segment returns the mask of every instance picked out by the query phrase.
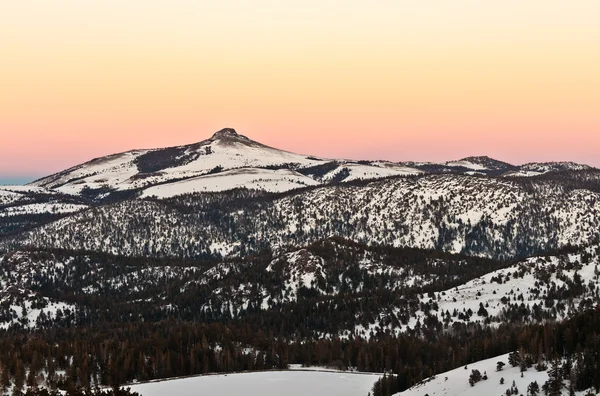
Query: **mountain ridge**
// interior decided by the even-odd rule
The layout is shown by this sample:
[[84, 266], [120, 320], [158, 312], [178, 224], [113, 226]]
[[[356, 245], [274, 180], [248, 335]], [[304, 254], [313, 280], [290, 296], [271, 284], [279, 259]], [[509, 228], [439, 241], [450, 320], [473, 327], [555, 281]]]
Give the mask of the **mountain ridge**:
[[155, 196], [159, 198], [194, 192], [223, 191], [222, 185], [232, 188], [248, 188], [276, 192], [333, 182], [346, 182], [359, 179], [367, 180], [395, 176], [408, 176], [431, 173], [455, 173], [472, 175], [526, 177], [543, 175], [548, 172], [595, 169], [591, 166], [568, 162], [530, 163], [520, 166], [497, 160], [487, 156], [473, 156], [441, 163], [374, 161], [339, 159], [330, 159], [294, 153], [268, 146], [239, 133], [232, 128], [225, 128], [216, 132], [209, 138], [196, 143], [155, 149], [136, 149], [99, 157], [29, 183], [30, 186], [42, 187], [68, 194], [103, 199], [118, 192], [131, 191], [133, 195], [144, 197]]

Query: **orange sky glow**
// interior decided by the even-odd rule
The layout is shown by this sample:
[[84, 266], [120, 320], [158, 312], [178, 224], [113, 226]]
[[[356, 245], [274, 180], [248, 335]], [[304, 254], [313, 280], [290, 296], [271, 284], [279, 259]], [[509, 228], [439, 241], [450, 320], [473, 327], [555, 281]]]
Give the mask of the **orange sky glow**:
[[112, 0], [28, 0], [0, 2], [0, 176], [42, 176], [99, 156], [135, 148], [161, 147], [196, 142], [227, 126], [256, 140], [281, 149], [320, 156], [365, 159], [440, 161], [484, 154], [518, 164], [533, 161], [570, 160], [600, 166], [600, 4], [597, 0], [460, 1], [348, 0], [270, 1]]

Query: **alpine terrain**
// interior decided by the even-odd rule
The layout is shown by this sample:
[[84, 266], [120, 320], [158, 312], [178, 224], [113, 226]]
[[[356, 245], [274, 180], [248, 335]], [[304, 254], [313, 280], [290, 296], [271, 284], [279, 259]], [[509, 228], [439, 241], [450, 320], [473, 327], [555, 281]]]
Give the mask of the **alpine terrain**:
[[[600, 392], [600, 169], [571, 162], [531, 163], [518, 166], [480, 155], [439, 163], [330, 159], [288, 152], [264, 145], [227, 128], [200, 142], [178, 147], [135, 150], [97, 158], [22, 186], [0, 186], [0, 394], [97, 394], [126, 385], [145, 395], [229, 389], [232, 395], [260, 382], [263, 394], [328, 394], [415, 395], [504, 394], [591, 395]], [[322, 380], [328, 391], [319, 393], [308, 385]], [[191, 377], [170, 382], [152, 382], [176, 377]]]

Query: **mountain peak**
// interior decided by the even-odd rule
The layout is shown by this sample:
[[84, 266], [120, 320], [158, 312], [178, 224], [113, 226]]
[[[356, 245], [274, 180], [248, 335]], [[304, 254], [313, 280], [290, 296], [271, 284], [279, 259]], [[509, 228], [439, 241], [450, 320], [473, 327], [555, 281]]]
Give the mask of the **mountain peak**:
[[237, 139], [241, 138], [245, 138], [244, 136], [240, 135], [232, 128], [224, 128], [214, 133], [211, 139], [211, 140], [224, 139], [229, 139], [233, 138]]
[[255, 147], [268, 147], [264, 145], [236, 132], [236, 130], [232, 128], [223, 128], [213, 134], [211, 138], [200, 143], [202, 145], [206, 144], [215, 143], [222, 145], [228, 146], [235, 145], [240, 145]]

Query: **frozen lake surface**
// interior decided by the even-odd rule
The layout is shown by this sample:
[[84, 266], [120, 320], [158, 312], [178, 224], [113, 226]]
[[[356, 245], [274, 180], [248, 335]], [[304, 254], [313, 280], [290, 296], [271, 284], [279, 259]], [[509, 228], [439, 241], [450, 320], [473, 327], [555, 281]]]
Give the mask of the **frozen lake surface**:
[[211, 375], [142, 384], [131, 386], [132, 390], [137, 392], [144, 396], [159, 396], [166, 395], [195, 396], [199, 395], [206, 396], [219, 395], [238, 396], [302, 396], [306, 395], [317, 396], [341, 395], [348, 396], [366, 396], [371, 390], [373, 385], [380, 376], [376, 374], [363, 374], [347, 372], [290, 371], [271, 371], [222, 375]]

